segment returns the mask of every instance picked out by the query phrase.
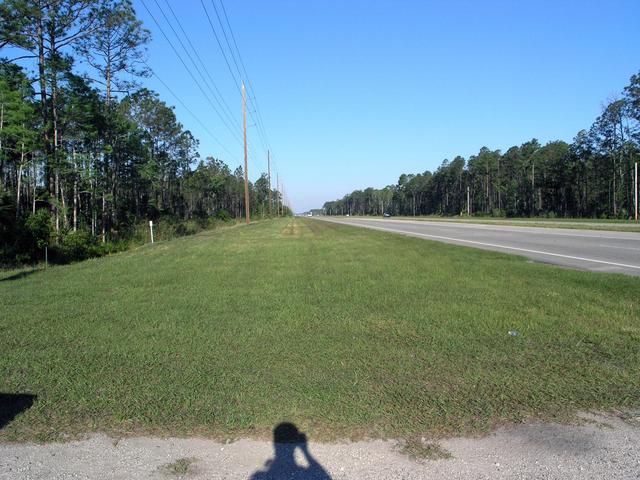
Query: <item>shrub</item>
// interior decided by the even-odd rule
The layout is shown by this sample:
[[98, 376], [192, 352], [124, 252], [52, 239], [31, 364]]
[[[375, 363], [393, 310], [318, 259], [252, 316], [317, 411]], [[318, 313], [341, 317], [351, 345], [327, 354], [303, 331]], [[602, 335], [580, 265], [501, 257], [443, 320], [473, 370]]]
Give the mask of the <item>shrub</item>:
[[231, 220], [231, 216], [227, 210], [223, 209], [221, 210], [219, 210], [216, 214], [216, 218], [225, 222], [227, 222]]
[[41, 209], [34, 213], [29, 215], [24, 223], [19, 244], [21, 252], [29, 256], [33, 259], [43, 256], [42, 250], [50, 244], [52, 232], [51, 217], [49, 212], [45, 209]]
[[118, 240], [116, 241], [107, 242], [103, 244], [97, 245], [97, 248], [98, 256], [111, 254], [127, 250], [130, 246], [130, 243], [126, 240]]
[[91, 234], [83, 229], [68, 233], [64, 236], [61, 243], [57, 245], [56, 252], [59, 256], [56, 260], [63, 262], [79, 261], [98, 256], [102, 253]]
[[191, 235], [195, 234], [199, 230], [198, 225], [191, 222], [186, 222], [178, 224], [175, 228], [175, 236], [184, 236]]

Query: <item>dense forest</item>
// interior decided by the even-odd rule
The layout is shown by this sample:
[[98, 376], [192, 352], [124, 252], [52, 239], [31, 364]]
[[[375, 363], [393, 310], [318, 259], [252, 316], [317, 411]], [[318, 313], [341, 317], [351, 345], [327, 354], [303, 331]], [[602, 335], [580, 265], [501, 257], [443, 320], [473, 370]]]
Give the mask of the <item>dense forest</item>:
[[384, 213], [395, 215], [484, 215], [518, 217], [522, 216], [628, 218], [634, 215], [634, 163], [640, 160], [640, 73], [632, 76], [621, 97], [608, 102], [589, 130], [579, 131], [571, 144], [561, 141], [552, 141], [543, 146], [535, 139], [502, 152], [484, 147], [476, 154], [466, 159], [460, 156], [444, 161], [436, 171], [401, 175], [397, 183], [381, 189], [368, 188], [354, 191], [339, 200], [326, 202], [323, 207], [324, 214], [334, 215], [380, 215]]
[[[178, 120], [173, 109], [154, 92], [142, 87], [138, 80], [150, 75], [143, 55], [150, 38], [128, 0], [93, 1], [89, 0], [4, 0], [0, 5], [0, 47], [18, 53], [17, 58], [0, 58], [0, 262], [32, 261], [41, 258], [45, 246], [62, 260], [99, 254], [125, 245], [135, 234], [136, 226], [148, 220], [161, 220], [179, 225], [178, 232], [205, 226], [214, 218], [225, 220], [241, 217], [244, 209], [242, 168], [233, 170], [214, 156], [201, 160], [197, 152], [198, 141]], [[287, 212], [277, 191], [270, 192], [268, 177], [264, 173], [250, 188], [251, 210], [261, 216]], [[78, 71], [81, 64], [86, 71]]]

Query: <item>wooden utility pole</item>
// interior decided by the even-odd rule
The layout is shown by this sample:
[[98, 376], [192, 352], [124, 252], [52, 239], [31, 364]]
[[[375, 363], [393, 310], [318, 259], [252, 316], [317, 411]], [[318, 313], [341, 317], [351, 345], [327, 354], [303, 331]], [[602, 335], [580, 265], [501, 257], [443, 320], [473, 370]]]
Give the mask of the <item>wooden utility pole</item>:
[[248, 157], [247, 144], [246, 121], [246, 94], [244, 82], [242, 84], [242, 95], [243, 117], [243, 128], [244, 150], [244, 192], [245, 210], [246, 224], [248, 225], [250, 222], [249, 187], [248, 189]]
[[467, 215], [471, 216], [470, 215], [471, 211], [470, 206], [470, 187], [471, 186], [467, 185]]
[[270, 152], [269, 150], [267, 151], [268, 155], [268, 181], [269, 187], [268, 192], [269, 212], [270, 217], [272, 214], [272, 196], [271, 187], [270, 166]]

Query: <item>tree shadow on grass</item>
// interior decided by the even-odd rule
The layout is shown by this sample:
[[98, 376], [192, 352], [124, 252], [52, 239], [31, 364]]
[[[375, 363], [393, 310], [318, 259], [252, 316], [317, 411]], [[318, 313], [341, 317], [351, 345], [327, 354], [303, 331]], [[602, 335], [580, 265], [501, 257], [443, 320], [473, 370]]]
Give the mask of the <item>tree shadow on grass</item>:
[[36, 395], [26, 394], [18, 394], [0, 393], [0, 431], [13, 420], [17, 416], [21, 413], [29, 409], [33, 404], [36, 398]]
[[0, 282], [11, 281], [19, 280], [39, 271], [39, 269], [31, 269], [33, 270], [28, 270], [22, 271], [12, 275], [6, 277], [0, 278]]
[[[250, 478], [250, 480], [274, 480], [278, 479], [305, 480], [331, 480], [331, 478], [325, 470], [311, 455], [308, 449], [308, 442], [305, 434], [300, 432], [294, 424], [290, 423], [281, 423], [275, 427], [273, 432], [274, 438], [274, 443], [275, 457], [267, 461], [265, 465], [266, 469], [255, 472]], [[309, 467], [300, 466], [296, 463], [294, 455], [296, 448], [300, 449]]]

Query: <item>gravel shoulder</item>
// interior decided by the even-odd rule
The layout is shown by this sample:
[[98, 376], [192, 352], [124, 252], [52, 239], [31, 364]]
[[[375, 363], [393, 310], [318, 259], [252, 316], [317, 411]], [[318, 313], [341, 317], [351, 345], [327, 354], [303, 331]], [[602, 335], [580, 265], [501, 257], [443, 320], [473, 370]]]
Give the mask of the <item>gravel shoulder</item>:
[[317, 443], [310, 439], [308, 446], [309, 456], [304, 455], [298, 444], [279, 444], [275, 462], [272, 442], [243, 439], [227, 444], [205, 439], [152, 438], [146, 437], [116, 439], [96, 434], [80, 441], [44, 444], [0, 444], [0, 479], [152, 479], [156, 478], [227, 479], [299, 478], [310, 479], [436, 479], [518, 479], [525, 478], [548, 479], [640, 479], [640, 417], [637, 413], [626, 420], [612, 416], [584, 416], [586, 421], [578, 425], [566, 425], [537, 423], [501, 429], [486, 437], [477, 439], [455, 438], [441, 441], [440, 446], [451, 454], [453, 458], [433, 460], [412, 458], [402, 453], [397, 441], [383, 440], [337, 443]]

